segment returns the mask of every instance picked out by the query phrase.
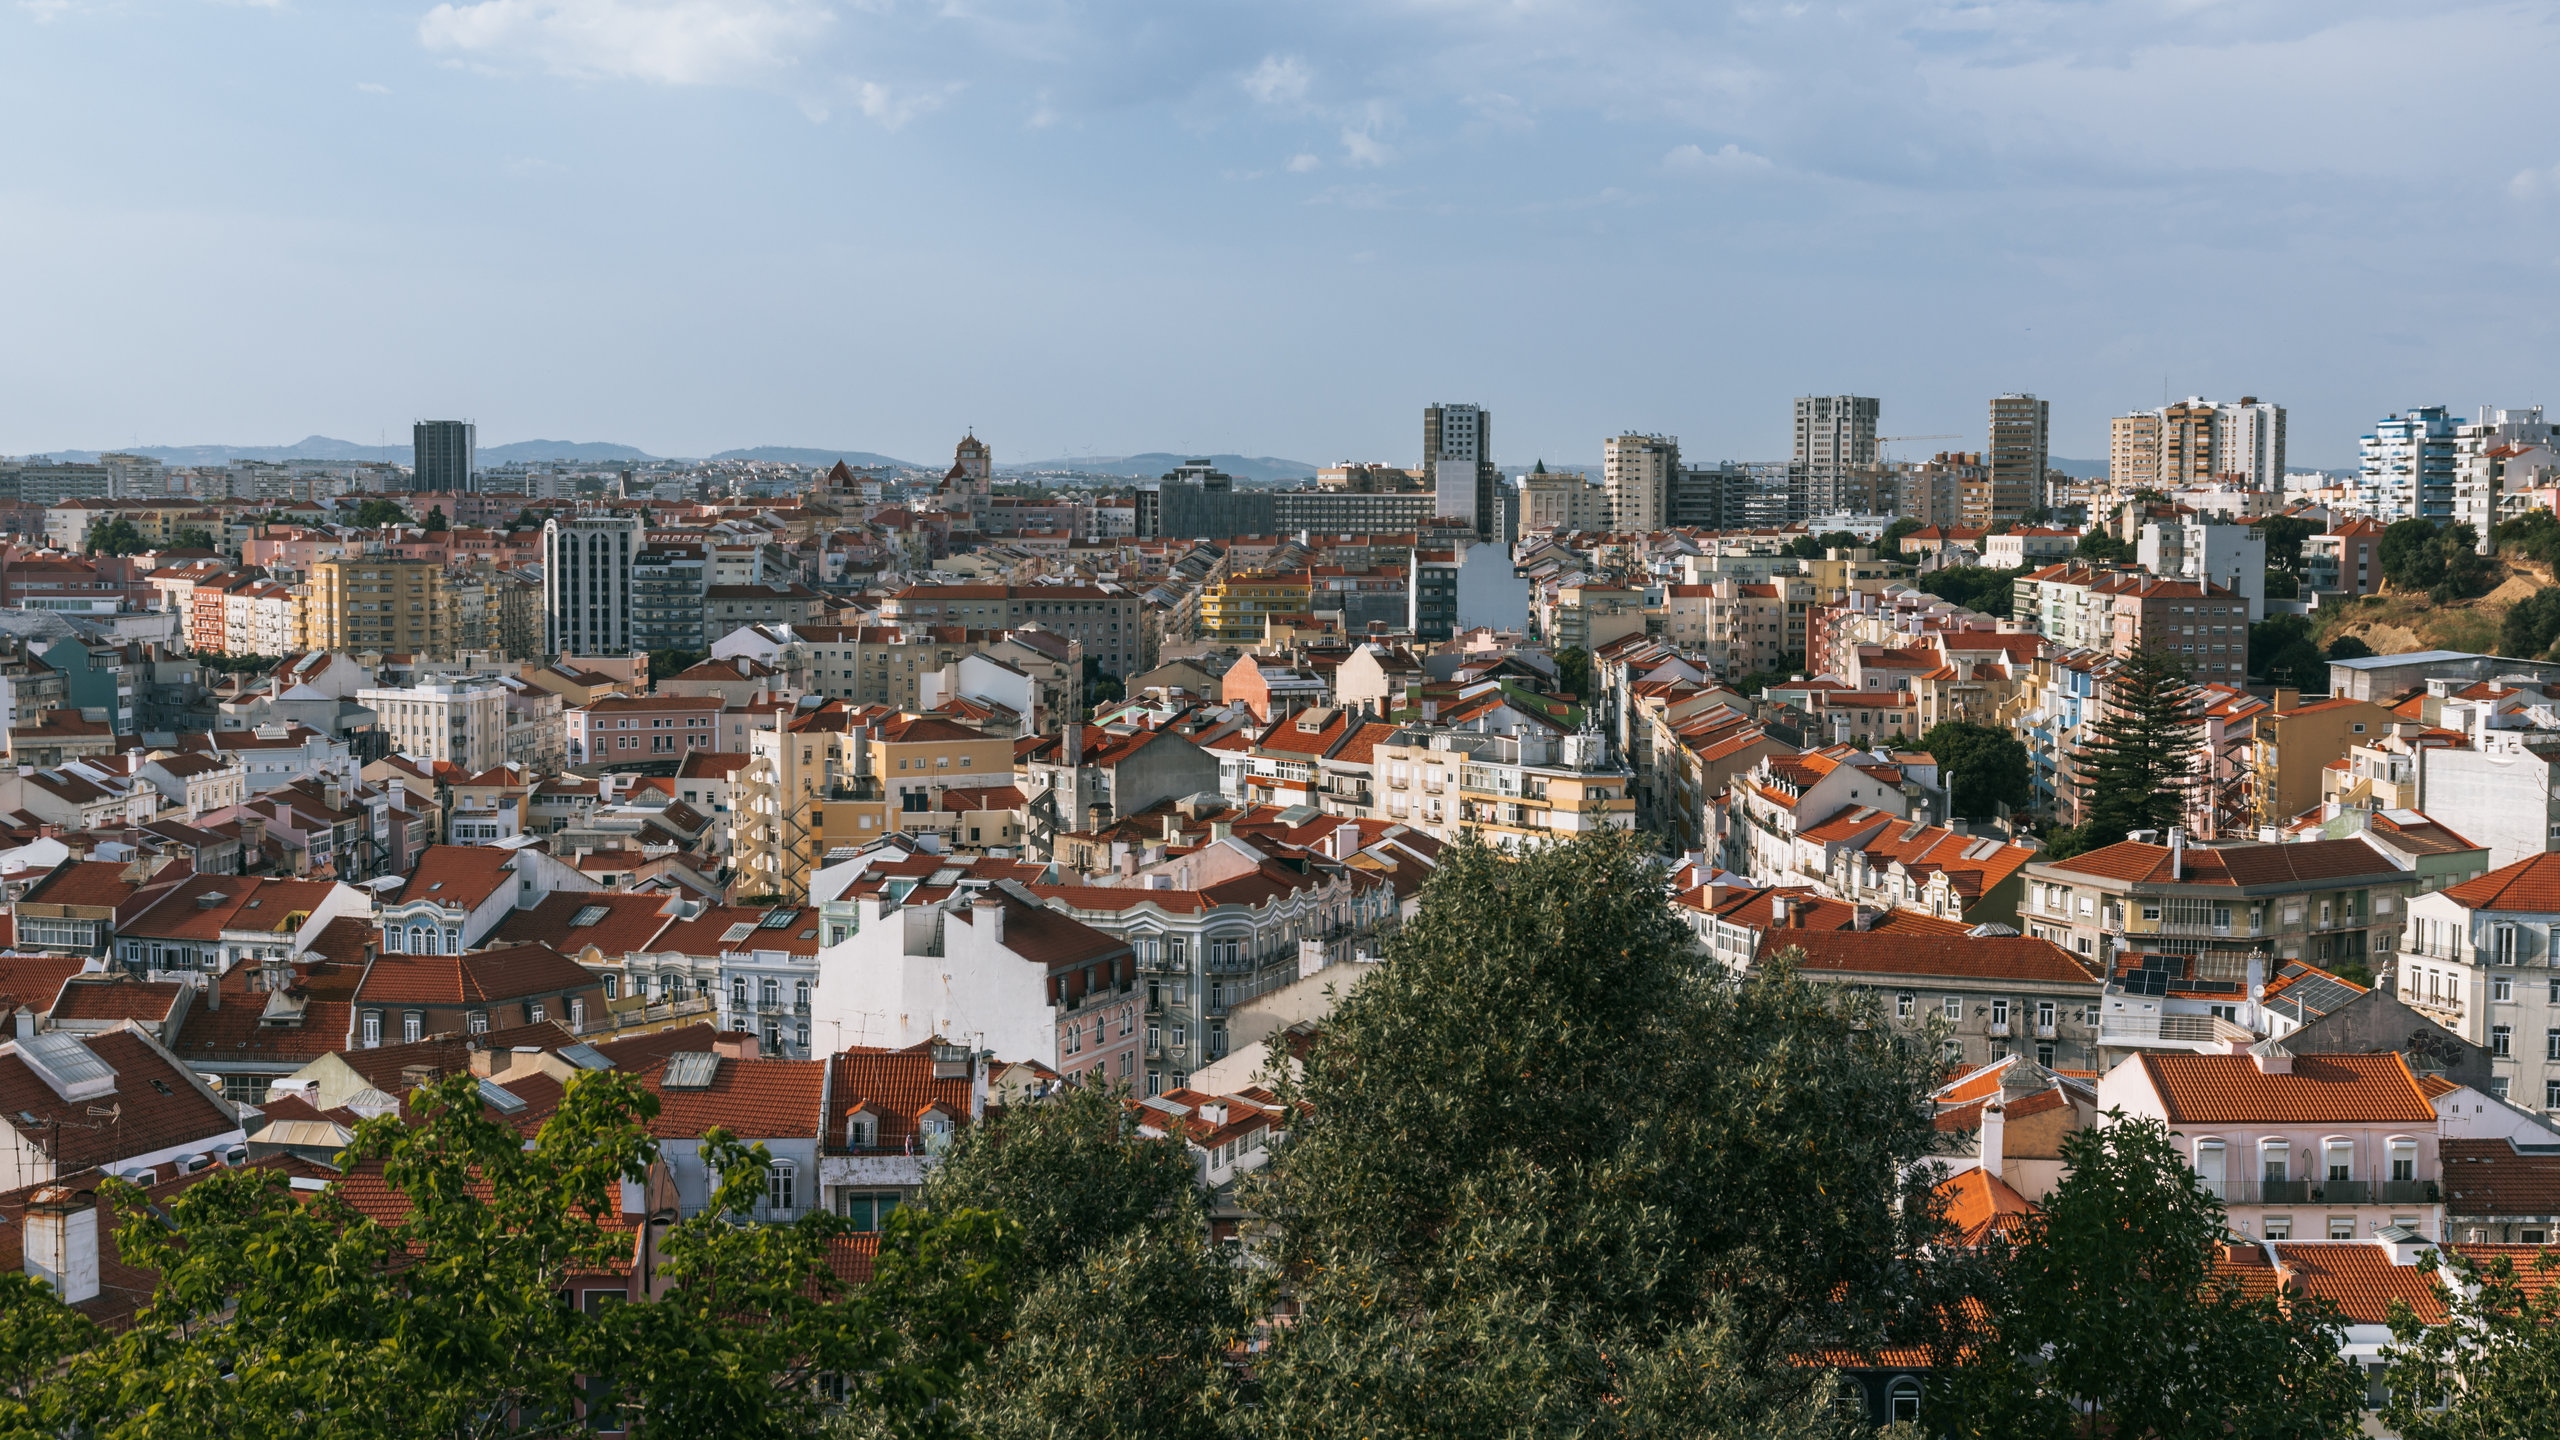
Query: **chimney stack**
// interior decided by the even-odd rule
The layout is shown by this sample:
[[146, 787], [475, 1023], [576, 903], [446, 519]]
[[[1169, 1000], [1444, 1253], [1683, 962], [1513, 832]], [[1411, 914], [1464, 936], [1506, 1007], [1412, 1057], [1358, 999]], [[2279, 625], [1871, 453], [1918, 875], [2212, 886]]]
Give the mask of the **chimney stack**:
[[1988, 1177], [2000, 1177], [2004, 1163], [2005, 1119], [2003, 1104], [1996, 1098], [1984, 1104], [1980, 1129], [1980, 1165]]
[[30, 1199], [24, 1216], [23, 1255], [25, 1272], [53, 1286], [64, 1303], [72, 1306], [96, 1298], [100, 1290], [100, 1266], [95, 1193], [56, 1185], [39, 1189]]
[[982, 890], [972, 899], [973, 923], [988, 940], [1001, 945], [1005, 938], [1005, 910], [1001, 896]]
[[2168, 830], [2168, 842], [2173, 882], [2181, 882], [2183, 878], [2183, 852], [2185, 835], [2182, 827], [2172, 825]]

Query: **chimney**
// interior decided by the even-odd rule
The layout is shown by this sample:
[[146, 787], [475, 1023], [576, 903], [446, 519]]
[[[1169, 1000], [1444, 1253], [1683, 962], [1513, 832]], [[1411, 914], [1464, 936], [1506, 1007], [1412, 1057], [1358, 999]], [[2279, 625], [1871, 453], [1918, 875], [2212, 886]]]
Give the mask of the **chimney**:
[[1772, 894], [1771, 899], [1771, 928], [1776, 929], [1790, 928], [1791, 916], [1791, 900], [1783, 894]]
[[1331, 838], [1332, 842], [1329, 853], [1336, 859], [1346, 859], [1360, 850], [1360, 832], [1357, 823], [1347, 821], [1334, 831]]
[[724, 1059], [757, 1059], [760, 1054], [760, 1043], [757, 1036], [751, 1031], [725, 1032], [716, 1035], [713, 1042], [713, 1053]]
[[1231, 823], [1225, 820], [1215, 820], [1210, 823], [1210, 839], [1212, 843], [1223, 841], [1229, 838], [1232, 832]]
[[76, 1305], [97, 1297], [101, 1288], [95, 1193], [56, 1185], [38, 1189], [30, 1199], [24, 1216], [23, 1255], [25, 1272], [53, 1286], [65, 1304]]
[[322, 788], [323, 804], [332, 811], [343, 809], [344, 792], [338, 780], [334, 776], [325, 782]]
[[1852, 929], [1858, 932], [1870, 931], [1879, 913], [1878, 908], [1862, 904], [1853, 906]]
[[38, 1016], [29, 1006], [21, 1005], [15, 1013], [15, 1032], [18, 1039], [31, 1039], [37, 1032]]
[[2262, 1074], [2273, 1075], [2292, 1073], [2293, 1054], [2281, 1045], [2270, 1041], [2253, 1048], [2250, 1052]]
[[2183, 881], [2183, 862], [2184, 832], [2182, 827], [2173, 826], [2168, 829], [2168, 844], [2173, 882]]
[[1005, 939], [1005, 908], [1001, 897], [988, 891], [981, 891], [972, 900], [972, 922], [989, 941], [1001, 945]]
[[1980, 1165], [1987, 1176], [2000, 1177], [2004, 1160], [2005, 1124], [2004, 1105], [1996, 1098], [1984, 1105], [1979, 1133], [1980, 1147]]

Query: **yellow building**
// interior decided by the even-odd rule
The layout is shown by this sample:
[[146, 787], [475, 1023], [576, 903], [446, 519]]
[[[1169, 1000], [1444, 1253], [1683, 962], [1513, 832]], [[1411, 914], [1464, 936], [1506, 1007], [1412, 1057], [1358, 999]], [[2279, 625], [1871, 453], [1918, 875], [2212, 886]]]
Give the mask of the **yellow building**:
[[2394, 712], [2370, 702], [2340, 697], [2305, 704], [2291, 703], [2289, 692], [2279, 691], [2277, 712], [2256, 718], [2253, 772], [2258, 824], [2280, 824], [2320, 804], [2324, 776], [2330, 763], [2346, 758], [2353, 747], [2368, 744], [2390, 733]]
[[449, 656], [454, 645], [454, 601], [446, 586], [443, 565], [433, 560], [380, 555], [367, 555], [315, 561], [309, 571], [302, 630], [312, 650], [373, 651], [414, 654], [438, 658]]
[[1208, 589], [1202, 600], [1199, 623], [1199, 638], [1224, 643], [1260, 644], [1265, 638], [1269, 616], [1302, 615], [1311, 610], [1312, 590], [1308, 574], [1301, 572], [1252, 572], [1231, 576]]

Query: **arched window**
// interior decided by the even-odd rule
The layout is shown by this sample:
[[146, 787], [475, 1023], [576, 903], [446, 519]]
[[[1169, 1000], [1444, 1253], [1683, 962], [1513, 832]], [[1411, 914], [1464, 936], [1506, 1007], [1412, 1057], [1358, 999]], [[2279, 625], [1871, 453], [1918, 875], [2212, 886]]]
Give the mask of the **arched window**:
[[785, 1215], [796, 1208], [796, 1165], [787, 1161], [775, 1161], [768, 1171], [767, 1209], [778, 1215]]
[[424, 933], [420, 927], [411, 926], [406, 929], [406, 949], [411, 953], [423, 953]]
[[1893, 1380], [1888, 1391], [1888, 1421], [1917, 1420], [1921, 1397], [1921, 1383], [1915, 1378], [1904, 1376]]

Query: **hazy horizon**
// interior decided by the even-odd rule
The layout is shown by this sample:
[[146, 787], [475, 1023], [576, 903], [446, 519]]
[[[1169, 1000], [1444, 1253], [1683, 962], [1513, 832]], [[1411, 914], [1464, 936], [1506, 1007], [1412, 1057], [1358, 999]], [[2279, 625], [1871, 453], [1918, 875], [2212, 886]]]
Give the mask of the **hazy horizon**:
[[1783, 456], [1793, 395], [1876, 394], [1906, 454], [1979, 446], [1989, 397], [2026, 389], [2053, 401], [2054, 454], [2103, 457], [2107, 416], [2191, 393], [2285, 403], [2295, 467], [2342, 467], [2374, 418], [2413, 405], [2530, 405], [2545, 400], [2560, 149], [2531, 102], [2560, 49], [2549, 9], [2503, 4], [1985, 3], [1678, 6], [1647, 0], [1422, 0], [1262, 11], [936, 0], [524, 0], [313, 6], [302, 0], [20, 0], [0, 8], [0, 119], [18, 140], [0, 188], [0, 261], [27, 280], [10, 306], [0, 453], [334, 438], [398, 446], [418, 416], [475, 416], [487, 437], [580, 435], [673, 456], [819, 437], [928, 462], [971, 426], [1008, 462], [1161, 449], [1330, 460], [1413, 458], [1426, 403], [1485, 404], [1503, 461], [1591, 456], [1618, 430], [1667, 431], [1704, 458]]

